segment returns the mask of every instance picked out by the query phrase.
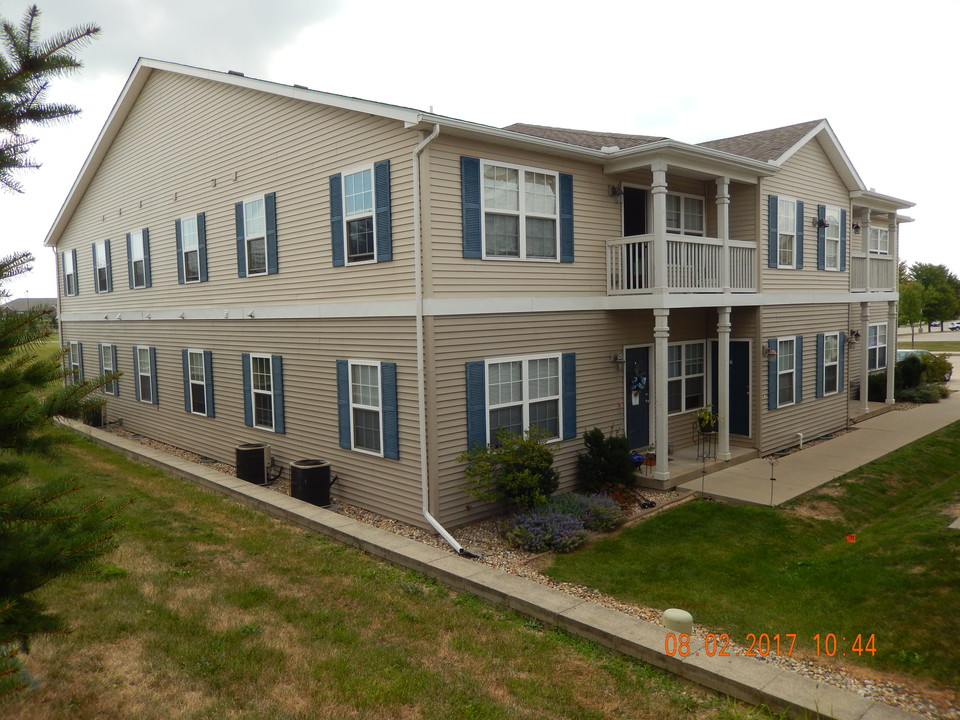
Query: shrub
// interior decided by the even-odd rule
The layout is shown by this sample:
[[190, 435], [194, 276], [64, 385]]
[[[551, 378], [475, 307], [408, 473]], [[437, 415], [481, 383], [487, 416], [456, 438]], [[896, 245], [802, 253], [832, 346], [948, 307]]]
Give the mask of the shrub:
[[542, 507], [543, 511], [555, 511], [569, 514], [581, 520], [586, 529], [598, 531], [609, 531], [620, 525], [625, 520], [625, 513], [618, 502], [606, 495], [586, 495], [574, 493], [566, 493], [550, 497]]
[[600, 428], [595, 428], [583, 434], [586, 453], [577, 454], [577, 475], [580, 486], [587, 492], [599, 493], [613, 486], [633, 487], [636, 482], [634, 461], [631, 456], [627, 437], [614, 435], [605, 437]]
[[545, 443], [542, 431], [532, 427], [525, 435], [518, 435], [501, 428], [496, 432], [496, 443], [476, 447], [458, 457], [458, 461], [467, 464], [465, 471], [467, 479], [466, 493], [481, 500], [503, 500], [516, 507], [529, 508], [544, 502], [559, 486], [559, 475], [553, 467], [553, 452]]
[[924, 404], [937, 403], [943, 397], [946, 397], [941, 393], [947, 389], [939, 384], [924, 384], [914, 388], [909, 388], [901, 391], [897, 394], [896, 399], [902, 402], [914, 402]]
[[563, 553], [572, 551], [584, 543], [587, 535], [583, 522], [570, 514], [538, 508], [532, 511], [515, 516], [509, 523], [504, 535], [510, 544], [531, 552], [543, 552], [550, 550]]

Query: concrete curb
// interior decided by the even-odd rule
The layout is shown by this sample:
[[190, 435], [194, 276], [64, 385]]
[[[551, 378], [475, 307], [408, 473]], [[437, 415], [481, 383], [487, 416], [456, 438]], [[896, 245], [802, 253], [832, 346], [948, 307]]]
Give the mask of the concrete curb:
[[[746, 702], [807, 720], [824, 717], [839, 720], [917, 720], [918, 716], [749, 657], [738, 656], [722, 657], [692, 654], [685, 658], [666, 655], [665, 643], [668, 632], [660, 626], [572, 596], [565, 593], [377, 528], [310, 504], [82, 424], [65, 420], [61, 424], [131, 459], [160, 468], [167, 473], [228, 496], [238, 502], [394, 564], [423, 573], [459, 591], [468, 592], [631, 657], [635, 657], [695, 683]], [[698, 639], [691, 639], [691, 651], [695, 653]]]

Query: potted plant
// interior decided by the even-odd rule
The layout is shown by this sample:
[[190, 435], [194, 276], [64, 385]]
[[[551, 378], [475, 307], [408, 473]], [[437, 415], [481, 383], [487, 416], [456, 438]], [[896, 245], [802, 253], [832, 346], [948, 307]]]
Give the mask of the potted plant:
[[696, 411], [695, 415], [700, 431], [704, 433], [712, 432], [716, 431], [719, 418], [712, 410], [712, 406], [706, 406]]

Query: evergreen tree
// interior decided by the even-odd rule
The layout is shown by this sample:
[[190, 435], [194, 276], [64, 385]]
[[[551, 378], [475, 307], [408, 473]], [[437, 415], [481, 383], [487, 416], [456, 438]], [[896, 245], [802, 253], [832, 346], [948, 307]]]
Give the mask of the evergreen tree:
[[80, 48], [101, 31], [97, 25], [80, 26], [55, 35], [47, 40], [40, 39], [36, 23], [41, 11], [35, 5], [28, 8], [18, 27], [6, 21], [0, 22], [0, 39], [2, 46], [0, 53], [0, 186], [20, 193], [22, 186], [13, 178], [13, 170], [38, 167], [29, 157], [29, 149], [37, 141], [23, 134], [24, 126], [49, 124], [77, 114], [80, 110], [71, 105], [45, 102], [50, 78], [64, 76], [80, 68], [81, 64], [72, 53]]

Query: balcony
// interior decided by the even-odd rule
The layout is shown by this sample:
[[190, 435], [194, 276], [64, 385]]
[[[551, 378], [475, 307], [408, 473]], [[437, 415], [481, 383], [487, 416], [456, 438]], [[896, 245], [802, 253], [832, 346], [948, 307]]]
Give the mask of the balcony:
[[[715, 238], [669, 235], [666, 244], [666, 289], [676, 293], [718, 293], [727, 290], [735, 292], [757, 292], [757, 248], [754, 242], [730, 240], [725, 242]], [[654, 236], [652, 234], [613, 239], [607, 242], [607, 261], [608, 295], [634, 295], [651, 293], [654, 287], [656, 257], [654, 247]], [[729, 282], [724, 280], [728, 268]]]
[[851, 292], [891, 291], [896, 290], [896, 265], [893, 257], [889, 255], [870, 254], [862, 253], [852, 253], [851, 262]]

